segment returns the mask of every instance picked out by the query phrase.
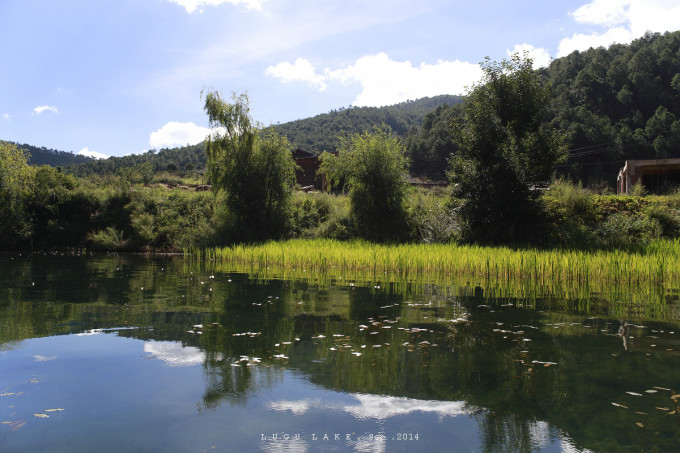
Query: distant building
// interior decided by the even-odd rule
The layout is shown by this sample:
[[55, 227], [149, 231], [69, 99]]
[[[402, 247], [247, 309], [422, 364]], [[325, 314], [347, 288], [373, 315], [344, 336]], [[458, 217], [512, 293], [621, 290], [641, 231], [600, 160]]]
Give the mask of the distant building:
[[665, 186], [674, 185], [680, 185], [680, 158], [672, 159], [656, 159], [634, 160], [628, 160], [620, 171], [616, 186], [616, 193], [623, 194], [627, 194], [633, 186], [639, 182], [650, 192], [657, 192]]
[[658, 192], [662, 187], [670, 185], [680, 185], [680, 158], [673, 158], [669, 159], [626, 160], [624, 167], [619, 172], [617, 182], [617, 194], [628, 194], [633, 185], [639, 182], [650, 192]]
[[304, 190], [326, 190], [326, 179], [325, 175], [317, 175], [317, 172], [320, 166], [320, 158], [321, 153], [318, 152], [306, 151], [299, 148], [293, 151], [292, 156], [296, 164], [299, 167], [296, 171], [296, 182]]

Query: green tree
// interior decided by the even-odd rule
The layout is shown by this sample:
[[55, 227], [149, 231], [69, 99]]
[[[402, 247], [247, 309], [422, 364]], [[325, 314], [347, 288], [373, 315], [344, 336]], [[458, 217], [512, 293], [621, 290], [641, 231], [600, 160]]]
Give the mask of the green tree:
[[34, 174], [33, 169], [27, 164], [28, 156], [15, 145], [4, 141], [0, 141], [0, 249], [14, 249], [19, 247], [29, 238], [32, 231], [29, 214], [26, 210], [26, 203], [30, 196]]
[[230, 241], [254, 241], [280, 237], [285, 234], [289, 225], [292, 188], [295, 181], [295, 166], [288, 141], [270, 128], [263, 128], [255, 124], [249, 114], [249, 102], [246, 94], [232, 96], [232, 103], [225, 102], [219, 92], [209, 91], [205, 96], [205, 110], [208, 115], [210, 125], [215, 131], [206, 141], [209, 177], [216, 192], [221, 193], [225, 202], [227, 233]]
[[535, 223], [540, 217], [537, 188], [547, 184], [555, 164], [566, 156], [562, 136], [545, 123], [545, 114], [549, 99], [549, 90], [537, 72], [532, 70], [532, 59], [515, 54], [510, 60], [492, 62], [488, 59], [481, 65], [484, 72], [482, 83], [475, 86], [463, 106], [463, 118], [453, 122], [453, 136], [459, 147], [458, 153], [451, 159], [450, 179], [453, 184], [453, 196], [463, 202], [458, 208], [464, 238], [473, 241], [500, 242], [522, 240], [535, 236]]
[[408, 162], [402, 142], [391, 133], [391, 129], [385, 126], [376, 128], [371, 132], [357, 133], [341, 138], [337, 156], [329, 153], [323, 153], [320, 171], [328, 175], [333, 185], [342, 182], [349, 188], [351, 212], [359, 234], [370, 240], [385, 241], [405, 239], [407, 232], [407, 216], [405, 206], [405, 195], [409, 186], [406, 180]]

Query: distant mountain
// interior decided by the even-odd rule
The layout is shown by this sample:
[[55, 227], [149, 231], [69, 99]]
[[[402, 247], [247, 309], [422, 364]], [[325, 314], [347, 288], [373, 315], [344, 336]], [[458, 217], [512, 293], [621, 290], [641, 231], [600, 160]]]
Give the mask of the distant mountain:
[[14, 143], [16, 146], [30, 154], [28, 162], [31, 165], [49, 165], [55, 167], [59, 166], [64, 167], [69, 165], [86, 163], [94, 160], [93, 158], [68, 152], [51, 149], [44, 147], [38, 147], [27, 144], [22, 144]]
[[398, 136], [403, 136], [414, 126], [419, 126], [427, 114], [441, 105], [454, 105], [462, 102], [463, 98], [460, 96], [448, 95], [422, 98], [414, 101], [408, 101], [387, 107], [354, 107], [336, 110], [309, 118], [273, 126], [275, 130], [282, 135], [286, 136], [294, 147], [310, 151], [335, 151], [338, 144], [338, 136], [344, 133], [361, 133], [374, 127], [384, 124], [390, 127]]
[[[334, 151], [338, 145], [337, 138], [342, 133], [360, 133], [382, 124], [389, 125], [398, 136], [405, 136], [410, 129], [421, 124], [428, 113], [443, 105], [451, 106], [462, 102], [462, 96], [443, 95], [441, 96], [429, 97], [385, 107], [361, 107], [343, 108], [309, 118], [272, 126], [276, 131], [289, 139], [293, 147], [313, 152]], [[195, 169], [204, 169], [207, 165], [203, 142], [195, 145], [149, 152], [143, 154], [97, 160], [89, 159], [85, 162], [67, 168], [68, 172], [79, 175], [114, 173], [120, 168], [135, 166], [150, 161], [157, 172], [172, 168], [180, 170]]]

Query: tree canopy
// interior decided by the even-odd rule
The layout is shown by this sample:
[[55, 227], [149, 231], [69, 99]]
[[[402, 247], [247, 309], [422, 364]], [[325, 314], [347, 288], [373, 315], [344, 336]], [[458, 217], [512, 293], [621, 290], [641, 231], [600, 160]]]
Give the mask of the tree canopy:
[[545, 122], [549, 99], [549, 88], [532, 68], [532, 59], [515, 55], [509, 60], [494, 62], [487, 59], [482, 65], [484, 75], [480, 84], [476, 85], [463, 106], [463, 116], [452, 124], [453, 137], [459, 147], [457, 154], [451, 159], [450, 178], [453, 184], [453, 196], [463, 201], [458, 210], [463, 226], [463, 237], [475, 241], [506, 241], [519, 240], [532, 235], [532, 228], [539, 216], [540, 207], [536, 201], [539, 188], [547, 185], [555, 164], [563, 158], [566, 150], [561, 134]]
[[210, 179], [216, 193], [223, 195], [226, 209], [226, 228], [229, 241], [249, 241], [280, 237], [285, 233], [290, 215], [290, 199], [295, 177], [295, 166], [288, 141], [270, 128], [264, 129], [255, 124], [249, 115], [249, 102], [246, 94], [232, 95], [232, 103], [225, 102], [219, 92], [209, 91], [205, 96], [205, 110], [208, 115], [210, 125], [216, 131], [206, 139], [206, 150]]
[[408, 163], [403, 145], [399, 139], [393, 135], [386, 125], [361, 134], [355, 133], [341, 138], [337, 156], [329, 153], [322, 154], [322, 165], [320, 171], [328, 175], [333, 184], [344, 183], [349, 190], [351, 210], [359, 234], [368, 239], [380, 241], [405, 239], [407, 226], [404, 199], [408, 184], [406, 180]]

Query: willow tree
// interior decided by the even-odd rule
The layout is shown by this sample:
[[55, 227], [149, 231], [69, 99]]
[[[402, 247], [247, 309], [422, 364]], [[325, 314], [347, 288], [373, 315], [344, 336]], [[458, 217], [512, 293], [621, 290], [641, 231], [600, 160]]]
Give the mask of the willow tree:
[[218, 91], [209, 91], [205, 96], [204, 108], [209, 118], [209, 123], [214, 132], [206, 139], [206, 148], [209, 176], [218, 200], [224, 202], [226, 218], [226, 229], [229, 241], [254, 241], [281, 237], [287, 230], [289, 224], [292, 188], [295, 181], [295, 166], [288, 141], [270, 128], [263, 128], [253, 121], [249, 112], [249, 101], [246, 94], [233, 94], [231, 103], [225, 102]]
[[454, 139], [459, 148], [455, 156], [451, 158], [450, 178], [453, 185], [452, 195], [462, 202], [458, 208], [465, 238], [472, 241], [494, 242], [525, 241], [536, 237], [536, 225], [541, 219], [541, 206], [538, 200], [539, 189], [547, 185], [555, 165], [567, 155], [563, 135], [548, 125], [546, 117], [549, 100], [549, 88], [538, 73], [532, 69], [532, 59], [515, 54], [511, 59], [499, 63], [488, 60], [481, 64], [484, 74], [481, 83], [475, 86], [463, 105], [463, 117], [454, 121], [452, 129]]

